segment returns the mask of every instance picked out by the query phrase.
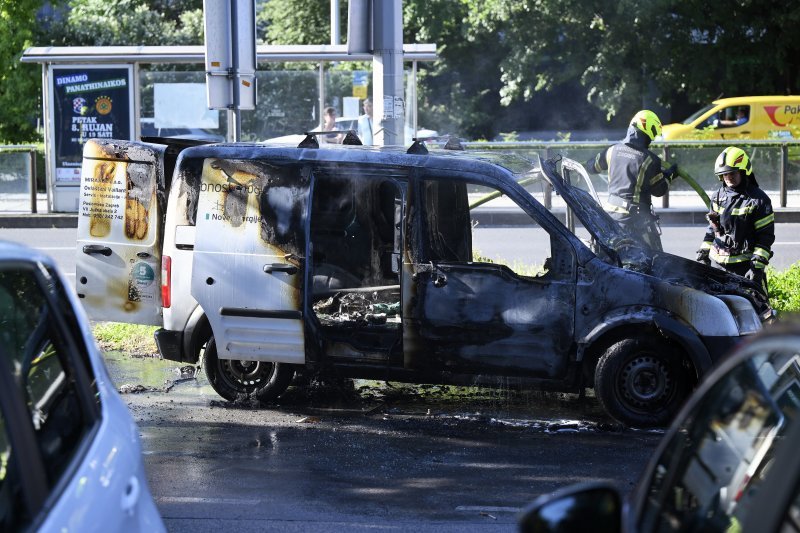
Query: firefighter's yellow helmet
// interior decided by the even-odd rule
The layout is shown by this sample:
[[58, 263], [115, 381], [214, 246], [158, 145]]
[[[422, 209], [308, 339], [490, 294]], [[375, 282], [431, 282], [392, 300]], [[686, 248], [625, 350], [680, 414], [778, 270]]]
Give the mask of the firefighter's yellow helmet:
[[742, 177], [752, 175], [752, 166], [749, 158], [745, 151], [737, 147], [729, 146], [721, 153], [716, 160], [714, 170], [719, 179], [722, 179], [721, 175], [727, 173], [738, 170], [743, 172]]
[[662, 125], [660, 120], [656, 114], [649, 110], [638, 111], [631, 121], [631, 125], [633, 125], [647, 135], [651, 141], [662, 134]]

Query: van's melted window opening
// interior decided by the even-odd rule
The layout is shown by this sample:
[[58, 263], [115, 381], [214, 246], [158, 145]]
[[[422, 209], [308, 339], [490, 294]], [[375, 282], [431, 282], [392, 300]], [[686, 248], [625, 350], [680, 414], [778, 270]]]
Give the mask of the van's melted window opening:
[[[494, 216], [500, 216], [504, 213], [518, 213], [523, 210], [514, 202], [498, 190], [484, 185], [468, 184], [466, 191], [469, 211], [466, 215], [471, 223], [471, 251], [465, 259], [469, 261], [505, 265], [517, 275], [530, 277], [543, 276], [551, 269], [551, 244], [549, 234], [530, 217], [524, 217], [525, 222], [520, 225], [520, 219], [514, 219], [514, 226], [499, 227], [484, 227], [480, 220], [488, 220], [488, 214], [493, 212]], [[517, 245], [512, 252], [503, 251], [505, 247], [497, 246], [508, 232], [514, 235]], [[449, 210], [439, 206], [439, 211], [445, 215]], [[441, 239], [441, 225], [437, 233]]]
[[402, 194], [397, 182], [390, 178], [345, 175], [341, 170], [317, 170], [315, 174], [310, 223], [311, 243], [310, 248], [313, 310], [322, 325], [352, 325], [374, 328], [399, 329], [401, 320], [400, 289]]

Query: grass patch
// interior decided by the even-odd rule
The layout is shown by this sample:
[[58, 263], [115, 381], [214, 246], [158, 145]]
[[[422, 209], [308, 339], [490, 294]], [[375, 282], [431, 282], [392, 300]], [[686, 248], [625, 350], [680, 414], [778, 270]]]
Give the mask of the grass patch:
[[93, 333], [101, 349], [108, 351], [119, 351], [133, 357], [149, 357], [158, 356], [158, 351], [154, 340], [153, 333], [158, 327], [133, 324], [109, 322], [98, 322], [93, 325]]
[[779, 314], [800, 313], [800, 262], [796, 262], [788, 268], [782, 271], [777, 271], [769, 266], [767, 270], [767, 275], [770, 300], [770, 304]]

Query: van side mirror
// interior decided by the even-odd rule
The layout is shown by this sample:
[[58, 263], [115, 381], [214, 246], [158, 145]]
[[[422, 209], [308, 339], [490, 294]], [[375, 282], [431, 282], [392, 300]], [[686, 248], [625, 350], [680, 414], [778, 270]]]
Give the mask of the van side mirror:
[[519, 528], [520, 533], [561, 533], [583, 531], [591, 531], [595, 533], [617, 533], [621, 531], [622, 513], [621, 496], [613, 486], [602, 484], [584, 484], [566, 488], [551, 495], [540, 496], [520, 515]]

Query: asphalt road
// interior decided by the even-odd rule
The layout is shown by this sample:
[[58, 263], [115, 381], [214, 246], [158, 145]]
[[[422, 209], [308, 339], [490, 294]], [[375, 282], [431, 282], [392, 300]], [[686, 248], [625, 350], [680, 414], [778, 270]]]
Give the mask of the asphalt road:
[[[567, 395], [489, 391], [428, 387], [424, 393], [376, 385], [376, 389], [356, 384], [358, 393], [315, 387], [310, 391], [292, 387], [278, 404], [262, 408], [222, 403], [200, 375], [197, 380], [182, 381], [165, 392], [171, 382], [146, 385], [146, 392], [124, 395], [141, 432], [150, 487], [169, 531], [366, 531], [370, 530], [452, 532], [473, 531], [514, 531], [519, 512], [539, 495], [573, 483], [602, 481], [616, 485], [624, 494], [631, 491], [662, 433], [620, 429], [603, 415], [594, 399]], [[112, 356], [108, 362], [114, 379], [141, 385], [143, 380], [122, 367], [160, 365], [155, 359], [123, 363]]]

